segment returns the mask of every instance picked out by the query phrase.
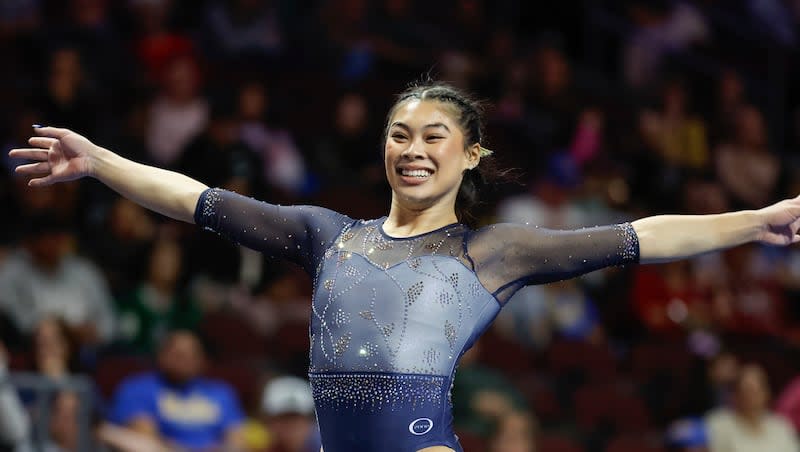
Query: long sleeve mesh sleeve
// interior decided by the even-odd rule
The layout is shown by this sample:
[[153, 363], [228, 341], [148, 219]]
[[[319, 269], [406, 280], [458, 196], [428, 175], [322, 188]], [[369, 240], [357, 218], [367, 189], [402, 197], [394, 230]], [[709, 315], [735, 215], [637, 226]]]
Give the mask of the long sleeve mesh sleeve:
[[565, 231], [545, 229], [521, 224], [498, 224], [486, 227], [474, 232], [468, 241], [468, 254], [472, 260], [477, 274], [482, 283], [501, 303], [505, 303], [518, 289], [525, 285], [546, 283], [570, 278], [609, 266], [637, 263], [639, 259], [638, 237], [629, 223], [616, 225]]
[[312, 206], [280, 206], [260, 201], [225, 190], [213, 188], [205, 190], [200, 196], [194, 215], [195, 223], [205, 229], [213, 231], [237, 243], [261, 252], [270, 257], [283, 258], [302, 266], [312, 276], [323, 253], [346, 225], [354, 222], [349, 217], [324, 208]]

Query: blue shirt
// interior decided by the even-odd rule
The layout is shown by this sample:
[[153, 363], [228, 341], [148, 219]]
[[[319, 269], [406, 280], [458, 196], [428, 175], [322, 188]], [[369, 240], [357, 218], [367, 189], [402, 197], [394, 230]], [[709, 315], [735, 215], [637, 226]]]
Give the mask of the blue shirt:
[[156, 373], [152, 372], [127, 378], [115, 393], [109, 415], [110, 421], [117, 424], [124, 425], [140, 417], [147, 417], [156, 422], [160, 434], [166, 439], [189, 449], [201, 449], [221, 444], [230, 428], [237, 426], [243, 421], [243, 415], [237, 398], [231, 388], [225, 383], [199, 378], [179, 387], [170, 384]]

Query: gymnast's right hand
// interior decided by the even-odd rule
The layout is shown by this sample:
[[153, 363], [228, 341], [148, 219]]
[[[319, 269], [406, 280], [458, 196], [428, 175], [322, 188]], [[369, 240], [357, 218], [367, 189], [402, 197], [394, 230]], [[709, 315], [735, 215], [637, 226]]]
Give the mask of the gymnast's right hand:
[[25, 159], [34, 162], [16, 166], [16, 173], [32, 178], [28, 182], [28, 186], [45, 186], [60, 182], [70, 181], [91, 175], [93, 158], [101, 149], [86, 138], [68, 129], [48, 127], [34, 127], [35, 135], [28, 140], [32, 147], [26, 148], [12, 149], [8, 155], [13, 158]]

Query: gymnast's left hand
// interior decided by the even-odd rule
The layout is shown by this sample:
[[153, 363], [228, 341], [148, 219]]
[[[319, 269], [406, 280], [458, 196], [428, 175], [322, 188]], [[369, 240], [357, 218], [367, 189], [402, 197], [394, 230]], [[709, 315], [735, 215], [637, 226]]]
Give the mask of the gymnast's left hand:
[[798, 235], [798, 229], [800, 229], [800, 196], [782, 201], [755, 211], [758, 216], [761, 226], [759, 231], [757, 240], [763, 243], [778, 245], [787, 245], [800, 242], [800, 235]]

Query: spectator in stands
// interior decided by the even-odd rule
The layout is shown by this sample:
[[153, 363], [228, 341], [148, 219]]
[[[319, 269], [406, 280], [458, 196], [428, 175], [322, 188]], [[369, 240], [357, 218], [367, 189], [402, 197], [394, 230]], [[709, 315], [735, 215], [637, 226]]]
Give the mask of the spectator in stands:
[[641, 2], [629, 2], [629, 14], [634, 26], [633, 31], [628, 37], [623, 50], [623, 68], [626, 80], [630, 86], [636, 89], [646, 88], [655, 81], [659, 70], [663, 70], [663, 63], [670, 55], [683, 52], [695, 45], [708, 41], [711, 33], [710, 27], [705, 17], [689, 2], [671, 2], [664, 0], [653, 0]]
[[780, 452], [796, 452], [800, 447], [796, 434], [790, 423], [782, 417], [769, 412], [769, 387], [765, 371], [759, 365], [745, 365], [737, 378], [733, 407], [719, 409], [712, 412], [706, 418], [709, 438], [710, 452], [760, 451]]
[[638, 319], [650, 334], [666, 337], [682, 337], [689, 329], [707, 325], [709, 316], [709, 294], [703, 293], [695, 280], [691, 262], [683, 261], [657, 266], [645, 266], [635, 269], [631, 290], [631, 300]]
[[763, 247], [747, 245], [741, 248], [727, 250], [723, 253], [719, 270], [722, 277], [714, 287], [712, 313], [714, 322], [728, 332], [755, 335], [783, 336], [786, 330], [786, 301], [778, 285], [777, 274], [777, 262], [769, 257]]
[[155, 219], [147, 210], [125, 198], [117, 197], [111, 203], [98, 227], [102, 230], [102, 234], [98, 233], [87, 244], [87, 251], [95, 261], [102, 263], [102, 268], [108, 280], [113, 296], [118, 297], [135, 289], [144, 276], [141, 269], [146, 268], [147, 258], [147, 253], [158, 231]]
[[309, 34], [308, 47], [318, 48], [321, 61], [328, 64], [341, 79], [352, 82], [362, 80], [374, 72], [377, 57], [372, 45], [374, 33], [368, 2], [361, 0], [325, 0], [317, 3], [318, 7], [310, 27], [314, 32]]
[[45, 317], [37, 324], [33, 336], [33, 370], [40, 375], [56, 382], [68, 377], [76, 372], [78, 368], [78, 356], [77, 343], [74, 336], [65, 321], [57, 317]]
[[529, 139], [535, 143], [535, 148], [546, 159], [555, 151], [566, 148], [569, 144], [581, 106], [582, 100], [573, 80], [573, 69], [565, 50], [563, 39], [556, 35], [546, 35], [539, 38], [537, 46], [530, 59], [530, 88], [527, 92], [526, 104], [529, 133]]
[[314, 402], [309, 382], [300, 378], [288, 376], [272, 378], [266, 385], [263, 393], [261, 406], [265, 419], [265, 423], [271, 435], [272, 440], [266, 452], [318, 452], [320, 448], [320, 438], [314, 415]]
[[604, 342], [605, 334], [597, 307], [580, 285], [574, 281], [562, 281], [544, 286], [529, 286], [520, 290], [512, 297], [513, 301], [497, 317], [495, 327], [505, 335], [524, 345], [543, 348], [556, 338], [598, 344]]
[[180, 244], [172, 239], [163, 238], [153, 243], [144, 281], [132, 292], [118, 300], [117, 305], [119, 340], [136, 352], [150, 354], [155, 345], [160, 342], [169, 331], [180, 329], [192, 330], [199, 324], [201, 313], [191, 297], [181, 291], [181, 283], [183, 259], [183, 252]]
[[593, 224], [600, 218], [592, 217], [586, 206], [581, 204], [576, 196], [576, 192], [581, 182], [581, 177], [577, 168], [567, 156], [554, 156], [547, 162], [546, 173], [531, 181], [529, 192], [507, 198], [501, 201], [496, 209], [499, 220], [505, 222], [527, 223], [537, 225], [541, 227], [557, 229], [569, 229], [583, 227]]
[[320, 136], [314, 145], [316, 172], [324, 178], [323, 182], [327, 185], [360, 183], [377, 184], [382, 182], [383, 175], [380, 160], [379, 138], [373, 134], [374, 128], [370, 122], [370, 110], [367, 100], [362, 93], [346, 93], [339, 98], [336, 105], [333, 129]]
[[52, 402], [48, 427], [50, 439], [43, 449], [47, 452], [83, 452], [80, 448], [80, 403], [90, 403], [86, 400], [81, 401], [77, 393], [67, 391], [63, 391], [56, 394]]
[[732, 199], [734, 208], [754, 208], [775, 197], [780, 171], [780, 162], [769, 147], [767, 131], [761, 111], [752, 106], [745, 106], [738, 111], [736, 117], [736, 132], [716, 149], [716, 171], [720, 181]]
[[712, 410], [731, 406], [735, 384], [740, 371], [740, 363], [738, 358], [729, 350], [722, 349], [710, 356], [707, 361], [696, 360], [691, 370], [690, 379], [693, 383], [685, 397], [683, 412], [693, 416], [700, 416]]
[[744, 83], [740, 74], [736, 71], [732, 69], [726, 69], [719, 77], [717, 81], [715, 105], [711, 122], [712, 133], [710, 134], [713, 141], [716, 142], [723, 138], [733, 136], [736, 129], [736, 117], [741, 108], [745, 107], [747, 103], [747, 95]]
[[206, 52], [222, 60], [228, 58], [258, 58], [262, 59], [277, 56], [283, 48], [285, 39], [280, 20], [279, 2], [269, 1], [235, 0], [227, 2], [216, 2], [209, 4], [206, 11], [207, 41], [203, 43], [203, 47]]
[[263, 191], [262, 169], [264, 165], [262, 155], [254, 153], [240, 138], [240, 119], [238, 115], [236, 97], [233, 93], [227, 93], [224, 89], [210, 99], [211, 108], [208, 127], [186, 145], [185, 150], [174, 165], [183, 172], [213, 186], [225, 187], [246, 195], [255, 196]]
[[783, 390], [777, 398], [775, 405], [776, 412], [782, 415], [790, 421], [797, 432], [800, 432], [800, 377], [795, 377]]
[[657, 153], [667, 165], [684, 169], [703, 170], [709, 163], [709, 152], [705, 122], [700, 118], [690, 114], [690, 94], [682, 81], [676, 80], [670, 80], [663, 88], [660, 108], [655, 110], [647, 109], [641, 112], [639, 126], [644, 140], [648, 147]]
[[703, 419], [693, 418], [687, 418], [675, 421], [668, 426], [665, 438], [666, 446], [668, 450], [676, 452], [707, 452], [708, 441], [705, 423]]
[[97, 107], [92, 99], [86, 83], [82, 56], [77, 48], [65, 46], [53, 51], [50, 56], [48, 77], [46, 82], [47, 88], [44, 93], [43, 97], [39, 103], [43, 118], [47, 121], [55, 123], [72, 123], [76, 129], [91, 133], [96, 131], [95, 111]]
[[[49, 405], [49, 415], [48, 422], [49, 442], [44, 445], [44, 452], [82, 452], [79, 448], [82, 404], [87, 404], [84, 408], [86, 414], [92, 417], [103, 410], [103, 402], [101, 396], [96, 392], [91, 380], [87, 380], [89, 384], [88, 388], [91, 392], [82, 396], [69, 389], [54, 390], [44, 394], [40, 392], [35, 393], [27, 388], [19, 391], [34, 420], [40, 415], [37, 397], [46, 397]], [[78, 377], [80, 366], [77, 345], [74, 335], [68, 326], [62, 319], [55, 317], [45, 317], [37, 326], [33, 335], [33, 363], [32, 373], [44, 379], [49, 383], [55, 386], [61, 385], [71, 378]]]
[[0, 269], [0, 309], [6, 312], [18, 328], [28, 334], [32, 333], [41, 320], [49, 316], [57, 316], [63, 318], [76, 335], [81, 345], [96, 345], [110, 341], [114, 334], [113, 303], [105, 279], [92, 262], [74, 253], [72, 247], [74, 239], [66, 224], [50, 215], [39, 215], [28, 219], [22, 248], [9, 258]]
[[287, 129], [267, 123], [267, 117], [270, 106], [270, 98], [266, 88], [261, 82], [251, 81], [243, 85], [239, 91], [238, 104], [238, 112], [241, 122], [239, 126], [239, 139], [259, 156], [262, 163], [262, 177], [266, 183], [275, 188], [293, 196], [299, 196], [310, 189], [310, 176], [307, 171], [307, 165], [291, 134]]
[[535, 420], [531, 414], [523, 411], [511, 411], [498, 419], [489, 440], [489, 452], [537, 452], [536, 442], [537, 438], [536, 432], [537, 428]]
[[28, 450], [26, 445], [30, 437], [30, 433], [31, 427], [28, 415], [17, 396], [17, 394], [10, 382], [7, 366], [7, 356], [4, 346], [0, 341], [0, 451], [19, 452]]
[[208, 122], [209, 110], [207, 100], [200, 94], [201, 78], [199, 62], [190, 54], [181, 54], [172, 58], [165, 66], [160, 78], [161, 82], [161, 91], [150, 105], [145, 137], [149, 160], [165, 166], [173, 166], [181, 156], [186, 146], [205, 129]]
[[523, 397], [518, 390], [503, 374], [496, 370], [483, 365], [478, 361], [482, 350], [481, 341], [478, 341], [463, 355], [459, 364], [458, 375], [454, 382], [452, 392], [454, 425], [457, 430], [461, 430], [484, 437], [490, 433], [495, 422], [506, 414], [515, 410], [523, 410], [527, 408]]
[[156, 85], [165, 67], [175, 56], [189, 54], [194, 51], [194, 45], [187, 33], [175, 29], [170, 22], [174, 4], [170, 1], [164, 0], [132, 0], [129, 4], [134, 21], [133, 40], [136, 56], [141, 67], [144, 71], [148, 85]]
[[194, 450], [221, 447], [237, 450], [242, 447], [243, 441], [240, 428], [243, 420], [243, 414], [236, 396], [231, 387], [224, 383], [202, 377], [205, 357], [201, 342], [193, 333], [186, 331], [177, 331], [167, 336], [158, 352], [158, 371], [134, 376], [123, 381], [115, 393], [109, 415], [111, 422], [157, 439], [166, 447], [182, 447]]

